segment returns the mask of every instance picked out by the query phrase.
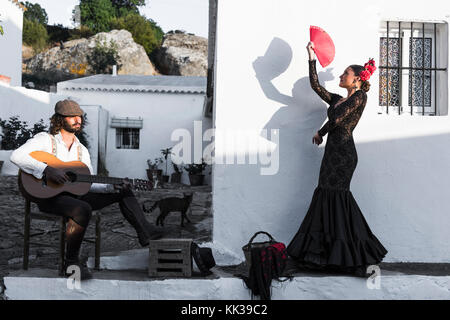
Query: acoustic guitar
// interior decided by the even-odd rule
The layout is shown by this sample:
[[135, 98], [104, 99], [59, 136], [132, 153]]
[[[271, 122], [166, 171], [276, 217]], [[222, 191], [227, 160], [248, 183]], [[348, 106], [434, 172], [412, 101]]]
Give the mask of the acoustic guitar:
[[[121, 178], [107, 177], [95, 175], [91, 175], [88, 167], [82, 161], [72, 161], [66, 162], [62, 161], [55, 156], [49, 153], [41, 151], [30, 152], [30, 156], [37, 160], [45, 163], [50, 166], [63, 170], [70, 179], [61, 185], [45, 178], [39, 179], [19, 169], [19, 186], [20, 190], [25, 197], [32, 201], [39, 199], [45, 199], [53, 197], [63, 192], [69, 193], [73, 195], [80, 196], [86, 194], [90, 189], [92, 183], [116, 184], [120, 184], [124, 182], [125, 178]], [[152, 190], [152, 184], [147, 180], [137, 179], [127, 179], [133, 189], [140, 190]]]

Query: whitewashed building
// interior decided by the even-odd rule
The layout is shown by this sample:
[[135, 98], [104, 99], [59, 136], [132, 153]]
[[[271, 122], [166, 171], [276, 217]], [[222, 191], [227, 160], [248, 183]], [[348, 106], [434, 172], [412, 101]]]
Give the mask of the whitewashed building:
[[[77, 101], [83, 109], [93, 108], [97, 111], [86, 112], [90, 128], [98, 128], [99, 146], [99, 159], [104, 161], [110, 176], [137, 178], [146, 178], [147, 159], [153, 160], [158, 157], [162, 157], [161, 150], [179, 145], [185, 137], [177, 135], [177, 128], [193, 139], [189, 141], [190, 154], [194, 155], [196, 149], [202, 150], [203, 144], [196, 146], [194, 142], [194, 135], [200, 135], [200, 142], [204, 132], [212, 127], [212, 119], [205, 116], [205, 109], [206, 77], [166, 76], [114, 75], [97, 75], [61, 82], [57, 86], [57, 93]], [[189, 183], [186, 171], [182, 177], [182, 182]], [[169, 175], [174, 171], [169, 159], [168, 171]], [[196, 161], [192, 156], [183, 163], [190, 163]], [[205, 178], [206, 183], [211, 182], [208, 174]], [[91, 112], [94, 117], [91, 123]]]
[[26, 10], [24, 6], [20, 4], [18, 0], [0, 0], [0, 25], [2, 26], [4, 34], [0, 36], [0, 76], [4, 76], [10, 78], [10, 84], [14, 86], [21, 86], [22, 64], [22, 38], [23, 16], [24, 9]]
[[[46, 124], [54, 111], [54, 107], [57, 101], [65, 99], [72, 99], [78, 102], [86, 113], [88, 122], [86, 129], [94, 172], [103, 164], [110, 176], [147, 179], [147, 159], [153, 160], [162, 156], [161, 149], [173, 147], [173, 151], [182, 156], [185, 164], [195, 162], [207, 143], [202, 141], [204, 132], [211, 128], [212, 118], [205, 115], [206, 105], [205, 101], [206, 77], [161, 76], [109, 75], [96, 75], [58, 83], [57, 93], [53, 93], [0, 84], [0, 118], [6, 120], [13, 116], [18, 115], [21, 121], [25, 121], [31, 126], [42, 118]], [[17, 167], [9, 161], [10, 151], [0, 149], [0, 160], [4, 161], [1, 173], [6, 175], [17, 174]], [[188, 173], [184, 171], [181, 182], [189, 184]], [[210, 170], [205, 175], [205, 184], [211, 184]], [[174, 172], [170, 159], [167, 167], [168, 175]], [[194, 142], [194, 136], [199, 137], [200, 144]], [[158, 167], [165, 171], [166, 165], [162, 164]], [[185, 154], [179, 149], [185, 149]]]
[[[370, 80], [372, 85], [363, 115], [353, 134], [358, 154], [358, 163], [350, 188], [371, 229], [388, 250], [384, 262], [450, 262], [450, 206], [448, 195], [450, 188], [450, 128], [448, 86], [449, 35], [450, 3], [438, 0], [401, 2], [384, 0], [373, 2], [327, 0], [310, 3], [300, 1], [252, 0], [246, 1], [229, 0], [218, 2], [217, 18], [214, 122], [216, 137], [216, 159], [244, 155], [247, 164], [215, 164], [213, 171], [214, 242], [218, 246], [227, 248], [237, 256], [243, 258], [241, 248], [257, 230], [269, 231], [276, 239], [287, 244], [293, 238], [305, 215], [318, 182], [320, 166], [326, 140], [319, 146], [312, 144], [312, 137], [326, 120], [326, 105], [312, 90], [309, 83], [307, 46], [310, 25], [319, 26], [329, 33], [336, 47], [336, 55], [332, 64], [325, 69], [318, 64], [319, 81], [330, 91], [346, 96], [346, 91], [338, 87], [340, 74], [351, 64], [364, 64], [371, 57], [375, 58], [378, 69]], [[272, 149], [272, 161], [264, 162], [254, 142], [248, 149], [235, 144], [226, 136], [235, 133], [237, 142], [248, 138]], [[238, 130], [254, 129], [254, 133], [238, 136]], [[389, 88], [386, 75], [387, 57], [389, 56]], [[264, 175], [262, 170], [271, 166], [274, 172]], [[259, 160], [252, 165], [248, 160], [251, 156]], [[268, 129], [266, 139], [263, 129]], [[272, 134], [269, 129], [279, 130]]]

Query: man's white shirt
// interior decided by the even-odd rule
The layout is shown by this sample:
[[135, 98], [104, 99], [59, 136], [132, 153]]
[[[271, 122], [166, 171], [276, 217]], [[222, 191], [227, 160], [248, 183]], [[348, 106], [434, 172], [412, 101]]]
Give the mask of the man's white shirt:
[[[45, 132], [42, 132], [37, 134], [17, 149], [11, 154], [10, 160], [25, 172], [31, 174], [38, 179], [43, 178], [43, 172], [47, 166], [46, 164], [31, 157], [29, 154], [34, 151], [43, 151], [52, 154], [52, 140], [49, 134]], [[81, 146], [81, 162], [87, 165], [92, 175], [93, 171], [89, 151], [76, 137], [69, 151], [64, 141], [60, 132], [55, 135], [56, 149], [56, 157], [62, 161], [78, 161], [78, 146]], [[106, 184], [93, 183], [90, 190], [92, 192], [99, 192], [101, 193], [112, 192], [114, 189], [112, 185]]]

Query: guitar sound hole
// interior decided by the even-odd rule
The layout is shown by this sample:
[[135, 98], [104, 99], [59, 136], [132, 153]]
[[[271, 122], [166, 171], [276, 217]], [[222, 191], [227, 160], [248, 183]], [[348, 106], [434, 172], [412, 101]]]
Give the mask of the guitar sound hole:
[[71, 182], [75, 182], [76, 180], [77, 175], [73, 172], [70, 171], [66, 172], [66, 174], [69, 178], [70, 183]]

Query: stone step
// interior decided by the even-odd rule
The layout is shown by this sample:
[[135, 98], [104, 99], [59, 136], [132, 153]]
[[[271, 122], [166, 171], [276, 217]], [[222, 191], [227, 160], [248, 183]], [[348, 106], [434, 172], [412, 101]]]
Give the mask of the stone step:
[[[34, 300], [46, 299], [51, 300], [95, 300], [99, 299], [108, 300], [147, 300], [151, 299], [168, 300], [174, 299], [205, 300], [215, 299], [220, 300], [251, 300], [250, 290], [246, 289], [242, 280], [213, 267], [213, 274], [205, 278], [198, 276], [190, 278], [175, 279], [171, 278], [163, 279], [157, 279], [149, 278], [146, 271], [142, 270], [112, 271], [105, 271], [93, 272], [93, 279], [80, 282], [80, 288], [74, 287], [74, 282], [69, 279], [57, 277], [57, 270], [39, 269], [31, 269], [27, 271], [18, 271], [4, 278], [6, 299], [17, 300], [29, 299]], [[409, 275], [390, 271], [386, 271], [374, 280], [345, 276], [338, 276], [299, 274], [291, 281], [281, 282], [272, 281], [272, 300], [308, 300], [312, 299], [323, 300], [372, 300], [423, 299], [428, 300], [443, 299], [450, 300], [450, 276], [439, 276]]]

